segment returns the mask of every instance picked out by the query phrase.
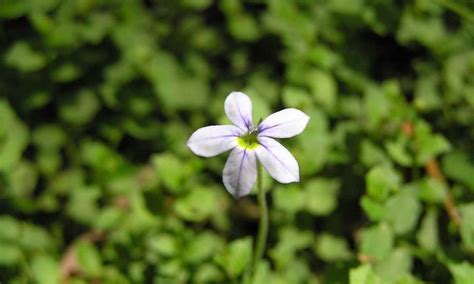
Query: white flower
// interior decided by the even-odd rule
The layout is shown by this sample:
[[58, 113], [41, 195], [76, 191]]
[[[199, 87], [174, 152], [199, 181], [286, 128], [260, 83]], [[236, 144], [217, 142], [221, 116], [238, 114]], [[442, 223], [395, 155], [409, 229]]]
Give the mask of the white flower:
[[223, 172], [223, 181], [227, 191], [237, 198], [248, 195], [255, 183], [257, 176], [257, 158], [273, 179], [283, 183], [299, 182], [299, 165], [289, 151], [273, 138], [287, 138], [300, 134], [305, 128], [309, 120], [309, 116], [299, 110], [292, 108], [285, 109], [272, 114], [255, 126], [252, 121], [252, 103], [248, 96], [240, 92], [233, 92], [225, 99], [225, 111], [228, 118], [235, 125], [220, 125], [203, 127], [194, 132], [187, 142], [187, 146], [197, 155], [205, 157], [212, 157], [227, 151], [232, 150], [226, 162]]

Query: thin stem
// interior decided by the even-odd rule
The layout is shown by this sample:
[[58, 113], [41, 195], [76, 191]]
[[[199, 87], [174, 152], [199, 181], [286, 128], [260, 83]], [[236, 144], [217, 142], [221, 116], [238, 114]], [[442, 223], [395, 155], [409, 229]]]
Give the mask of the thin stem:
[[436, 159], [432, 159], [426, 163], [425, 167], [428, 174], [430, 176], [443, 184], [448, 188], [444, 202], [445, 207], [449, 217], [454, 224], [458, 227], [462, 224], [462, 218], [456, 206], [455, 200], [449, 188], [444, 175], [442, 172]]
[[258, 262], [262, 259], [265, 249], [267, 239], [268, 229], [268, 211], [265, 193], [263, 186], [262, 177], [262, 167], [260, 163], [258, 163], [257, 170], [257, 184], [258, 196], [260, 220], [254, 257], [253, 262], [253, 268], [252, 270], [254, 275], [257, 268]]

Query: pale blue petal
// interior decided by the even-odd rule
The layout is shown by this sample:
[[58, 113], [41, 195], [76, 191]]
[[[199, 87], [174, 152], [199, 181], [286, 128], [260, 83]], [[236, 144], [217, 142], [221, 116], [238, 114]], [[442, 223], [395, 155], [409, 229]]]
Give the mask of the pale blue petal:
[[195, 131], [189, 139], [187, 145], [191, 150], [191, 151], [197, 155], [205, 157], [212, 157], [229, 150], [237, 146], [237, 137], [243, 133], [238, 127], [231, 125], [218, 125], [216, 126], [209, 126], [201, 128]]
[[288, 108], [274, 113], [269, 116], [259, 124], [258, 129], [260, 136], [264, 136], [276, 138], [286, 138], [294, 136], [300, 134], [305, 128], [309, 120], [309, 116], [303, 112], [299, 110], [292, 108]]
[[227, 190], [233, 197], [237, 199], [250, 193], [251, 190], [255, 184], [257, 176], [257, 164], [255, 152], [251, 150], [244, 149], [240, 147], [236, 147], [230, 154], [226, 162], [223, 172], [223, 181]]
[[258, 159], [263, 166], [274, 179], [281, 183], [286, 183], [297, 182], [300, 180], [299, 173], [299, 167], [297, 161], [287, 149], [274, 139], [266, 137], [259, 137], [258, 139], [261, 145], [255, 149], [256, 154]]
[[248, 131], [252, 126], [252, 103], [250, 99], [246, 94], [239, 92], [233, 92], [229, 94], [225, 101], [225, 106], [224, 104], [226, 114], [229, 119], [232, 123], [240, 128], [244, 131]]

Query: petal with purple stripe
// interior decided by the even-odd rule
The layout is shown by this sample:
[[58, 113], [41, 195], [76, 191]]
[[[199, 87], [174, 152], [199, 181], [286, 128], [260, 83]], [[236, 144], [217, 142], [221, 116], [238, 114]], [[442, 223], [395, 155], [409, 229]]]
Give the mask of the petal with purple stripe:
[[297, 182], [300, 180], [299, 173], [299, 167], [297, 161], [287, 149], [274, 139], [266, 137], [259, 137], [260, 147], [256, 148], [255, 151], [258, 159], [263, 166], [274, 179], [281, 183], [286, 183]]
[[244, 131], [248, 131], [252, 126], [252, 103], [249, 97], [243, 93], [239, 92], [231, 92], [226, 99], [224, 105], [226, 114], [229, 119], [232, 123], [240, 128]]
[[289, 108], [277, 112], [272, 114], [265, 119], [259, 124], [258, 129], [260, 136], [264, 136], [276, 138], [286, 138], [294, 136], [300, 134], [305, 128], [309, 120], [309, 116], [303, 112], [299, 110], [293, 108]]
[[205, 157], [212, 157], [229, 150], [233, 148], [237, 145], [237, 137], [243, 133], [238, 127], [231, 125], [218, 125], [216, 126], [210, 126], [201, 128], [195, 131], [189, 139], [187, 145], [191, 150], [191, 151], [197, 155]]
[[223, 172], [223, 182], [228, 192], [236, 199], [249, 194], [255, 184], [257, 176], [257, 163], [255, 153], [254, 151], [246, 149], [237, 146], [230, 154], [226, 162]]

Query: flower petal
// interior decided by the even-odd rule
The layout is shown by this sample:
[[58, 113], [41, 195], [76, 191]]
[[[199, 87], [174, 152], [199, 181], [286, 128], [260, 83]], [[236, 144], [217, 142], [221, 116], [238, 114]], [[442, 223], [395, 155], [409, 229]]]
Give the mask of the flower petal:
[[224, 105], [226, 114], [229, 119], [232, 123], [240, 128], [245, 131], [248, 131], [252, 125], [252, 103], [250, 99], [246, 94], [239, 92], [233, 92], [228, 95], [225, 101]]
[[257, 148], [255, 150], [257, 157], [263, 166], [274, 179], [281, 183], [286, 183], [297, 182], [300, 180], [299, 173], [299, 167], [297, 161], [287, 149], [274, 139], [266, 137], [259, 137], [258, 139], [261, 145]]
[[309, 116], [303, 112], [299, 110], [292, 108], [288, 108], [274, 113], [269, 116], [259, 124], [258, 128], [260, 136], [266, 136], [276, 138], [286, 138], [294, 136], [300, 134], [305, 128], [309, 120]]
[[249, 194], [256, 181], [257, 175], [257, 165], [255, 152], [251, 150], [236, 147], [230, 154], [226, 162], [223, 172], [223, 182], [228, 192], [236, 199]]
[[205, 157], [211, 157], [227, 151], [231, 149], [237, 145], [237, 137], [243, 133], [238, 127], [231, 125], [218, 125], [216, 126], [210, 126], [201, 128], [195, 131], [189, 139], [187, 145], [191, 150], [191, 151], [197, 155]]

